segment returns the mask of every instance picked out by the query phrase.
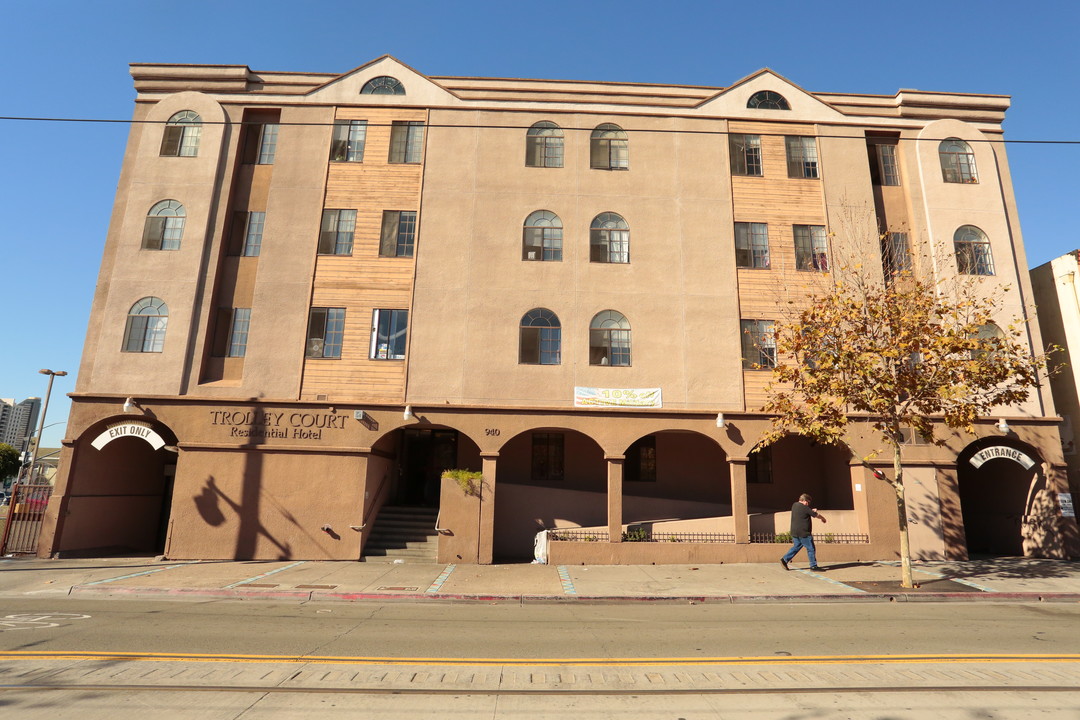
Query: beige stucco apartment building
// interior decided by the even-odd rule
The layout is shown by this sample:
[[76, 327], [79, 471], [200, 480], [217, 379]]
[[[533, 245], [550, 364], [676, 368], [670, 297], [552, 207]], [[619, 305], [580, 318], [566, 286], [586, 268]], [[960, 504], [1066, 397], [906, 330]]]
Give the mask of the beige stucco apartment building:
[[[769, 325], [783, 303], [831, 272], [841, 241], [875, 267], [883, 262], [878, 230], [889, 233], [889, 262], [927, 248], [937, 274], [981, 274], [1006, 292], [1003, 312], [1022, 317], [1032, 299], [1000, 125], [1010, 101], [1002, 96], [904, 90], [893, 96], [810, 93], [768, 69], [722, 87], [425, 76], [387, 55], [342, 75], [253, 71], [244, 66], [134, 65], [135, 109], [53, 500], [50, 504], [40, 555], [144, 551], [174, 558], [359, 559], [372, 554], [369, 541], [393, 508], [425, 508], [440, 562], [481, 563], [532, 558], [536, 532], [552, 528], [549, 557], [557, 563], [776, 562], [793, 500], [806, 491], [831, 522], [817, 541], [823, 561], [896, 558], [897, 522], [892, 490], [846, 452], [792, 436], [764, 452], [751, 452], [769, 422], [760, 409], [770, 377]], [[1063, 556], [1076, 527], [1057, 502], [1067, 488], [1055, 413], [1046, 388], [940, 447], [913, 444], [906, 450], [910, 522], [916, 558], [937, 559], [984, 553]], [[449, 467], [484, 472], [472, 492], [439, 475]], [[1038, 326], [1030, 324], [1030, 346], [1041, 348]]]

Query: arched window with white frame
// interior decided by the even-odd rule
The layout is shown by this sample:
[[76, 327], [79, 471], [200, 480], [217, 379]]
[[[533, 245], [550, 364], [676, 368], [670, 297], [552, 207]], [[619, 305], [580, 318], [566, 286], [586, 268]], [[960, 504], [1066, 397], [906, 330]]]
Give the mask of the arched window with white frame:
[[167, 326], [169, 311], [164, 301], [153, 296], [140, 299], [129, 310], [125, 329], [123, 347], [123, 352], [150, 353], [162, 353]]
[[592, 221], [590, 231], [590, 262], [605, 263], [629, 263], [629, 249], [630, 233], [628, 224], [621, 215], [611, 212], [606, 212], [599, 215]]
[[616, 124], [605, 123], [596, 127], [592, 132], [590, 140], [590, 167], [594, 169], [617, 170], [628, 170], [628, 138], [626, 132]]
[[630, 324], [625, 316], [615, 310], [604, 310], [594, 316], [590, 324], [590, 365], [611, 366], [631, 366], [631, 329]]
[[523, 230], [523, 242], [522, 259], [528, 261], [562, 261], [563, 226], [562, 221], [555, 213], [545, 210], [538, 210], [529, 215], [525, 222]]
[[525, 314], [521, 319], [519, 330], [519, 364], [559, 365], [561, 361], [561, 324], [556, 314], [545, 308], [534, 308]]
[[526, 140], [526, 167], [562, 168], [564, 151], [563, 140], [563, 130], [556, 124], [549, 121], [542, 121], [536, 123], [528, 129]]
[[958, 272], [962, 274], [991, 276], [995, 274], [992, 252], [989, 239], [981, 229], [971, 225], [966, 225], [957, 229], [954, 235], [954, 248]]
[[142, 249], [157, 250], [180, 250], [186, 215], [185, 207], [177, 201], [169, 199], [161, 201], [152, 206], [146, 218], [141, 245]]
[[973, 184], [978, 183], [978, 177], [975, 156], [969, 144], [957, 138], [948, 138], [939, 144], [939, 158], [944, 182], [950, 183], [958, 183]]
[[189, 110], [184, 110], [173, 115], [167, 122], [165, 126], [159, 155], [170, 157], [193, 157], [197, 156], [201, 134], [201, 118], [196, 112]]

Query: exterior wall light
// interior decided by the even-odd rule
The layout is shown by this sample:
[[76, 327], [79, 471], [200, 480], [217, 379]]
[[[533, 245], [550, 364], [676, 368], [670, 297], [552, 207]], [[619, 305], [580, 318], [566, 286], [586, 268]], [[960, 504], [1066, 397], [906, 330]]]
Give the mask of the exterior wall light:
[[1011, 432], [1011, 428], [1005, 419], [1002, 418], [997, 421], [996, 427], [1001, 434], [1007, 435]]
[[722, 412], [719, 412], [716, 418], [716, 427], [722, 429], [726, 428], [726, 422], [724, 416]]

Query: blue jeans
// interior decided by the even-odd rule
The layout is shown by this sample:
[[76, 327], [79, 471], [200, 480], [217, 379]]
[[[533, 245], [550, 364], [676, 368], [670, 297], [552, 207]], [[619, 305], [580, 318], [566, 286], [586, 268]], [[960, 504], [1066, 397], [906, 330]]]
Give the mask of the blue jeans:
[[804, 537], [797, 537], [793, 538], [793, 545], [782, 559], [786, 564], [792, 560], [801, 548], [805, 547], [807, 551], [809, 562], [811, 567], [817, 567], [815, 546], [812, 535]]

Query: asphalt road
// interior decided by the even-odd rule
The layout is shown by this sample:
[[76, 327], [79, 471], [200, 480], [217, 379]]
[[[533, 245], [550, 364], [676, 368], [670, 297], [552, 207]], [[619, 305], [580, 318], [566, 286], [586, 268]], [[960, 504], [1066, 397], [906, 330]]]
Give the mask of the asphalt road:
[[59, 599], [4, 599], [0, 614], [0, 711], [17, 718], [109, 718], [204, 717], [210, 719], [314, 717], [459, 718], [683, 718], [871, 718], [886, 720], [970, 718], [1080, 718], [1080, 655], [1073, 653], [1080, 624], [1080, 607], [1062, 604], [756, 605], [542, 605], [322, 604]]
[[87, 614], [89, 618], [54, 628], [0, 632], [0, 650], [52, 650], [303, 655], [309, 654], [401, 658], [681, 658], [801, 655], [999, 653], [1075, 653], [1080, 632], [1080, 606], [1061, 604], [1005, 604], [669, 605], [492, 605], [344, 603], [309, 604], [227, 601], [199, 602], [4, 598], [0, 607], [0, 618], [9, 614], [57, 612]]

